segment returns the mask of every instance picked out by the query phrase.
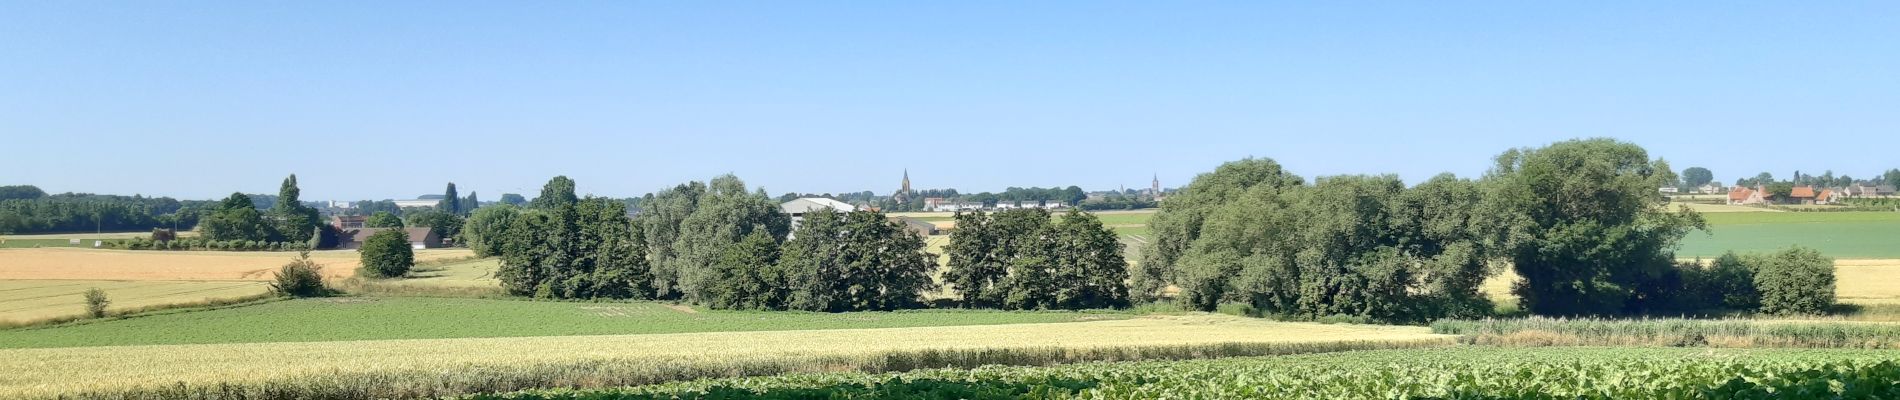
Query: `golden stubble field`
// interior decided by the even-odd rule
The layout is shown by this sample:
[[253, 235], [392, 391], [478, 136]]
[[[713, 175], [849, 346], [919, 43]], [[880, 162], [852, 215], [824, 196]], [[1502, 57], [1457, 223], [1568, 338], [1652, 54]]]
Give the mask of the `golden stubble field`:
[[1449, 341], [1450, 336], [1433, 334], [1423, 327], [1275, 322], [1218, 315], [1144, 317], [1125, 320], [1062, 323], [908, 328], [628, 335], [445, 339], [137, 346], [0, 350], [0, 377], [0, 397], [28, 397], [87, 390], [105, 390], [176, 383], [257, 382], [348, 372], [355, 373], [460, 371], [583, 362], [619, 362], [715, 366], [757, 360], [813, 360], [900, 351], [947, 349], [977, 349], [1114, 348], [1236, 343], [1301, 343]]
[[[0, 321], [24, 321], [81, 314], [84, 310], [83, 292], [91, 288], [103, 289], [111, 300], [110, 311], [250, 296], [264, 293], [272, 273], [296, 255], [289, 252], [231, 252], [139, 251], [69, 248], [0, 249]], [[312, 251], [312, 256], [332, 279], [341, 279], [353, 275], [360, 263], [356, 251]], [[473, 252], [459, 249], [417, 251], [417, 262], [469, 257]]]
[[[183, 281], [216, 280], [270, 280], [273, 272], [296, 256], [294, 252], [155, 251], [144, 251], [62, 248], [26, 248], [22, 249], [0, 249], [0, 280], [36, 279], [41, 280], [160, 280]], [[323, 265], [326, 275], [337, 278], [352, 276], [360, 263], [358, 253], [352, 250], [311, 251], [311, 259]], [[416, 262], [469, 257], [474, 253], [464, 249], [431, 249], [416, 251]]]
[[[1835, 261], [1836, 271], [1836, 293], [1837, 301], [1850, 304], [1900, 304], [1900, 259], [1840, 259]], [[1486, 280], [1480, 290], [1496, 301], [1515, 301], [1515, 297], [1509, 293], [1511, 286], [1518, 278], [1514, 272], [1507, 270]]]

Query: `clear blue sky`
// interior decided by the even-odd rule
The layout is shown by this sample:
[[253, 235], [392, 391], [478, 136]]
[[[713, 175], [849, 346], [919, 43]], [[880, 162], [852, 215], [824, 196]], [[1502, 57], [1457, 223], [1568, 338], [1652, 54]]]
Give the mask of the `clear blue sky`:
[[1396, 172], [1412, 183], [1443, 171], [1474, 177], [1502, 150], [1576, 137], [1607, 136], [1637, 143], [1680, 167], [1707, 166], [1724, 182], [1766, 170], [1784, 178], [1795, 170], [1868, 176], [1900, 163], [1900, 2], [1308, 2], [1301, 4], [1258, 2], [546, 2], [0, 1], [0, 184], [31, 183], [49, 190], [211, 198], [236, 190], [269, 193], [286, 173], [298, 173], [306, 199], [404, 198], [437, 191], [450, 180], [491, 200], [506, 192], [534, 193], [550, 175], [568, 174], [586, 194], [627, 196], [729, 172], [774, 192], [891, 191], [906, 167], [917, 187], [982, 191], [1014, 186], [1145, 187], [1152, 172], [1171, 188], [1230, 159], [1272, 157], [1305, 176]]

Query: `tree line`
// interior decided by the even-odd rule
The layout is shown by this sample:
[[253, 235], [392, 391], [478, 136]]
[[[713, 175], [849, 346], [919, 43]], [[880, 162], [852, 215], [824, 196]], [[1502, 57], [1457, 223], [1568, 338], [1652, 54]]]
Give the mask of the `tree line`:
[[[1608, 139], [1562, 141], [1542, 148], [1512, 149], [1496, 157], [1494, 166], [1478, 181], [1442, 175], [1410, 188], [1391, 175], [1322, 177], [1310, 182], [1263, 158], [1226, 163], [1170, 196], [1150, 223], [1154, 238], [1129, 279], [1136, 299], [1157, 299], [1166, 287], [1178, 287], [1183, 304], [1208, 311], [1222, 304], [1238, 303], [1262, 313], [1307, 318], [1341, 315], [1388, 321], [1414, 321], [1488, 315], [1492, 304], [1477, 289], [1495, 265], [1509, 265], [1522, 279], [1512, 289], [1524, 310], [1541, 315], [1597, 315], [1687, 312], [1733, 304], [1710, 304], [1702, 298], [1791, 292], [1787, 282], [1828, 282], [1831, 302], [1831, 265], [1825, 277], [1817, 276], [1809, 255], [1804, 268], [1744, 267], [1750, 271], [1774, 271], [1767, 280], [1725, 278], [1700, 263], [1677, 263], [1672, 252], [1679, 240], [1692, 230], [1708, 229], [1699, 214], [1685, 208], [1670, 210], [1656, 189], [1678, 179], [1663, 160], [1651, 160], [1641, 147]], [[1765, 312], [1784, 312], [1787, 308], [1758, 307]]]
[[[497, 274], [512, 294], [545, 298], [615, 298], [679, 300], [724, 309], [839, 311], [900, 309], [924, 306], [923, 294], [938, 287], [932, 277], [938, 256], [926, 252], [923, 237], [880, 212], [820, 210], [802, 215], [796, 225], [765, 192], [751, 190], [738, 178], [726, 174], [706, 182], [690, 182], [641, 197], [642, 211], [630, 217], [623, 202], [605, 198], [576, 198], [572, 179], [555, 177], [528, 207], [490, 207], [479, 210], [468, 219], [462, 237], [479, 254], [501, 256], [503, 263]], [[995, 282], [969, 288], [970, 305], [1031, 309], [1127, 306], [1126, 288], [1119, 283], [1126, 267], [1114, 236], [1090, 215], [1074, 213], [1054, 222], [1045, 211], [1027, 209], [1020, 213], [970, 214], [958, 218], [984, 220], [1001, 217], [1010, 221], [990, 230], [978, 221], [953, 235], [952, 272], [966, 278], [958, 283]], [[1010, 237], [1011, 247], [985, 246], [990, 238]]]
[[198, 223], [200, 209], [210, 202], [181, 201], [167, 197], [122, 196], [81, 193], [48, 194], [37, 187], [28, 185], [0, 186], [0, 234], [24, 234], [111, 231], [141, 231], [156, 228], [173, 228], [190, 229]]

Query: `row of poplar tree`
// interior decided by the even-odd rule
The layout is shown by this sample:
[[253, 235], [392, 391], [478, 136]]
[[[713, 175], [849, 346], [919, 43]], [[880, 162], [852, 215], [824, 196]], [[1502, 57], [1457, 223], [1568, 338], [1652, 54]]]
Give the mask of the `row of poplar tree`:
[[[510, 293], [543, 298], [616, 298], [681, 300], [723, 309], [838, 311], [899, 309], [924, 306], [925, 294], [939, 288], [933, 277], [939, 256], [927, 252], [923, 237], [879, 212], [819, 210], [801, 215], [798, 224], [762, 191], [749, 191], [741, 180], [727, 174], [705, 183], [691, 182], [645, 196], [638, 216], [630, 216], [624, 202], [612, 198], [576, 197], [572, 179], [554, 177], [527, 207], [496, 206], [477, 209], [462, 229], [465, 243], [483, 256], [500, 256], [503, 264], [497, 274]], [[1073, 213], [1054, 222], [1045, 211], [1026, 211], [991, 215], [973, 214], [958, 216], [966, 228], [951, 236], [949, 283], [963, 294], [964, 305], [1034, 309], [1126, 306], [1125, 268], [1115, 236], [1090, 215]]]

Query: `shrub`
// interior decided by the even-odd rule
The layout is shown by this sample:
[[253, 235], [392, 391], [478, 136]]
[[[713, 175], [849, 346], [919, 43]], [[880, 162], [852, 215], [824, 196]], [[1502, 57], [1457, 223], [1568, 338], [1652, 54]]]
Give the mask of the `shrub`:
[[1834, 303], [1835, 281], [1833, 260], [1823, 256], [1816, 250], [1798, 247], [1767, 255], [1750, 257], [1749, 261], [1754, 266], [1754, 283], [1760, 294], [1760, 312], [1779, 315], [1798, 314], [1820, 314]]
[[270, 288], [273, 293], [284, 296], [297, 297], [316, 297], [326, 295], [329, 291], [325, 284], [321, 271], [322, 267], [310, 259], [308, 251], [301, 251], [297, 258], [282, 267], [274, 276], [274, 281], [270, 284]]
[[373, 234], [366, 238], [359, 251], [362, 263], [358, 273], [370, 277], [388, 278], [402, 276], [413, 266], [414, 260], [413, 250], [408, 242], [408, 236], [402, 229], [387, 229]]
[[1717, 309], [1740, 310], [1756, 310], [1760, 302], [1760, 295], [1756, 287], [1754, 265], [1746, 259], [1731, 252], [1720, 257], [1705, 266], [1699, 262], [1679, 264], [1676, 270], [1680, 279], [1680, 288], [1663, 293], [1673, 298], [1662, 311], [1697, 312]]
[[98, 288], [90, 288], [85, 294], [86, 307], [88, 315], [94, 318], [102, 318], [106, 316], [106, 309], [110, 302], [104, 291]]

